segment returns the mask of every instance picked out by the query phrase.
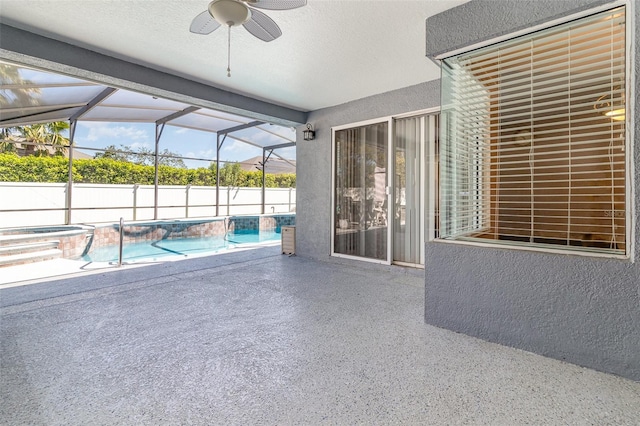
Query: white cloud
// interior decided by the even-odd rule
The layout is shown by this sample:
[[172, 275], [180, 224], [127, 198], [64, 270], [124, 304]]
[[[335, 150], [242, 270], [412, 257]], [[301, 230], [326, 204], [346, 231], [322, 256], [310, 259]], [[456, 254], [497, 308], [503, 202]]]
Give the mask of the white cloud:
[[182, 154], [186, 157], [196, 158], [200, 158], [209, 160], [216, 157], [215, 156], [216, 150], [214, 149], [211, 149], [207, 150], [200, 150], [196, 152], [192, 151], [186, 152], [188, 153]]
[[128, 146], [132, 149], [130, 150], [136, 151], [140, 149], [141, 148], [150, 148], [150, 144], [149, 144], [145, 142], [135, 142], [129, 145]]
[[287, 159], [295, 159], [296, 157], [296, 148], [294, 147], [286, 147], [288, 148], [284, 148], [276, 150], [275, 149], [275, 153], [276, 153], [280, 156]]
[[176, 129], [175, 134], [184, 134], [190, 132], [190, 129], [185, 128], [181, 128], [177, 130]]
[[143, 141], [135, 143], [141, 143], [147, 146], [153, 140], [149, 132], [140, 126], [134, 125], [125, 126], [121, 125], [107, 123], [81, 122], [80, 124], [84, 127], [88, 128], [88, 132], [85, 138], [89, 141], [97, 141], [105, 139], [119, 139], [116, 141], [112, 140], [108, 141], [114, 144], [132, 145], [130, 141]]
[[231, 141], [227, 140], [223, 147], [221, 151], [220, 158], [221, 161], [243, 161], [249, 158], [263, 154], [262, 153], [262, 149], [248, 144], [240, 141], [234, 140]]
[[287, 142], [287, 140], [270, 133], [263, 131], [257, 131], [256, 133], [251, 135], [250, 140], [257, 143], [261, 145], [272, 145], [279, 144]]
[[256, 149], [256, 148], [246, 143], [236, 140], [227, 141], [223, 146], [221, 151], [231, 153], [243, 152], [247, 152], [251, 149]]

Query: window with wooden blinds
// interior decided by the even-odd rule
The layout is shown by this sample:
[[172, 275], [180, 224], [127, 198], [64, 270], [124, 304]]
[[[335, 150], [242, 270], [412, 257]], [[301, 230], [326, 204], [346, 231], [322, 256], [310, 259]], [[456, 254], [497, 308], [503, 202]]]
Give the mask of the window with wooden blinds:
[[626, 47], [625, 8], [621, 7], [537, 32], [445, 59], [442, 63], [441, 165], [440, 194], [441, 238], [469, 240], [603, 252], [627, 255], [628, 199], [627, 183], [626, 114]]

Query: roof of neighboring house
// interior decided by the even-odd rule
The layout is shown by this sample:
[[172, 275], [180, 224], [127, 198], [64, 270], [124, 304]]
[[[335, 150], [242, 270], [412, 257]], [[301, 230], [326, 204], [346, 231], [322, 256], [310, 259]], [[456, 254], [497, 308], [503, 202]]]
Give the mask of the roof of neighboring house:
[[[94, 156], [87, 154], [74, 148], [73, 151], [73, 158], [76, 159], [92, 159], [95, 157]], [[68, 157], [68, 155], [65, 151], [65, 157]]]
[[[285, 160], [278, 158], [274, 158], [273, 156], [266, 162], [266, 172], [272, 174], [289, 174], [287, 173], [296, 174], [296, 160]], [[257, 156], [240, 162], [241, 170], [250, 171], [254, 171], [260, 169], [261, 169], [262, 156]]]

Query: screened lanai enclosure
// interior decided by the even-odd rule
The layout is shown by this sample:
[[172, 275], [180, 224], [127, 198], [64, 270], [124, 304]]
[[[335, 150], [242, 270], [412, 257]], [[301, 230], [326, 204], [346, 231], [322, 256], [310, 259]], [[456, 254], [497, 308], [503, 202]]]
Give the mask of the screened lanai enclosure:
[[0, 62], [0, 157], [0, 192], [3, 201], [0, 210], [0, 227], [114, 222], [121, 218], [128, 220], [144, 220], [295, 212], [295, 129], [223, 112], [6, 62]]

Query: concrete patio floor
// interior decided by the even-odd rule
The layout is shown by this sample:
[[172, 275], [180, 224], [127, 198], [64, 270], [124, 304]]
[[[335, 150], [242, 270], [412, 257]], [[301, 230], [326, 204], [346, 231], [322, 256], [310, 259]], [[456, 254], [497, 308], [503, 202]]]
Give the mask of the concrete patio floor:
[[0, 290], [0, 423], [10, 425], [29, 424], [91, 425], [232, 424], [480, 424], [503, 425], [532, 424], [640, 424], [640, 383], [432, 327], [423, 322], [424, 280], [421, 273], [400, 268], [379, 268], [365, 264], [349, 266], [280, 255], [278, 246], [260, 249], [74, 277]]

